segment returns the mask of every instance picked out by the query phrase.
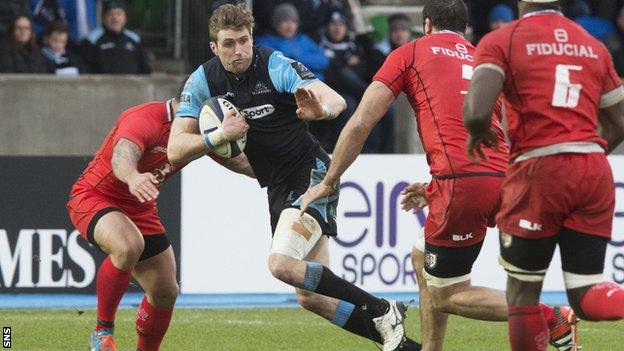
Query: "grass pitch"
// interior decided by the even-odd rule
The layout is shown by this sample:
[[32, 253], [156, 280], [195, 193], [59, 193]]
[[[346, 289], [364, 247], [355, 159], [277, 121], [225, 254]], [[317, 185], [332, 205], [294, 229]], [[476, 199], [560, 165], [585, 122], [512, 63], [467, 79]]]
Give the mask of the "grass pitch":
[[[346, 351], [377, 350], [372, 342], [345, 332], [319, 317], [301, 309], [282, 308], [278, 309], [179, 309], [175, 311], [172, 323], [161, 349], [165, 351], [172, 350], [233, 350], [303, 350]], [[12, 350], [87, 350], [87, 340], [95, 319], [95, 310], [88, 310], [81, 314], [74, 310], [0, 310], [0, 326], [12, 326]], [[495, 351], [508, 350], [506, 323], [480, 322], [452, 316], [449, 322], [445, 350], [490, 350]], [[614, 323], [600, 323], [582, 322], [580, 326], [580, 337], [585, 351], [624, 350], [624, 322]], [[118, 312], [115, 332], [120, 351], [135, 350], [134, 310], [125, 309]], [[407, 326], [408, 335], [419, 340], [419, 325], [417, 309], [410, 309], [408, 313]]]

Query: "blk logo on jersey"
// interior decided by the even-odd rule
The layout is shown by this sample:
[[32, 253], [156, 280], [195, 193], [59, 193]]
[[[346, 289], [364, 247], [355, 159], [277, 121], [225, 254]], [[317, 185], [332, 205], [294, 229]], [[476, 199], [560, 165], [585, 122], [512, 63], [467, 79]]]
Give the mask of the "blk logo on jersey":
[[271, 115], [275, 110], [274, 106], [270, 104], [264, 104], [266, 105], [257, 106], [245, 109], [241, 111], [245, 117], [245, 118], [250, 119], [258, 119]]

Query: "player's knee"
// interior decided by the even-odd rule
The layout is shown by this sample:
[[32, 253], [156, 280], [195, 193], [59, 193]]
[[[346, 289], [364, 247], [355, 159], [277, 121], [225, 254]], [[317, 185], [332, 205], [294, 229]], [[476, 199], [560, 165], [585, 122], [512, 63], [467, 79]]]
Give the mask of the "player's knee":
[[117, 268], [124, 269], [129, 269], [133, 267], [138, 261], [144, 249], [144, 242], [142, 237], [129, 239], [119, 243], [113, 251], [112, 249], [111, 255], [116, 263], [122, 266]]
[[175, 281], [168, 284], [161, 285], [160, 284], [158, 288], [151, 292], [149, 294], [155, 306], [161, 308], [170, 308], [174, 306], [176, 300], [179, 293], [179, 286]]
[[286, 283], [291, 284], [292, 276], [291, 267], [288, 263], [288, 260], [286, 256], [280, 254], [272, 253], [269, 257], [269, 261], [268, 263], [271, 274], [277, 279]]

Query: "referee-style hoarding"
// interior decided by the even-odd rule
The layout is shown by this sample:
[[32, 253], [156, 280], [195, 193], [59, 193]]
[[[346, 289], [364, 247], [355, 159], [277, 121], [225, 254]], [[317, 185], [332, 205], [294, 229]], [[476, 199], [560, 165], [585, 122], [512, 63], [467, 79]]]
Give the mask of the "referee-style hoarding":
[[[94, 293], [96, 273], [104, 255], [81, 238], [69, 220], [65, 205], [69, 197], [70, 188], [89, 162], [92, 157], [0, 157], [0, 166], [3, 184], [0, 189], [0, 293], [26, 292], [39, 293]], [[170, 179], [159, 196], [160, 213], [177, 256], [179, 258], [180, 188], [180, 177], [176, 176]]]
[[[182, 292], [187, 293], [212, 293], [235, 292], [244, 293], [291, 292], [292, 288], [277, 281], [268, 271], [267, 262], [271, 235], [270, 231], [266, 190], [260, 189], [255, 181], [229, 172], [207, 158], [193, 163], [182, 172]], [[430, 181], [425, 155], [361, 155], [341, 179], [341, 196], [338, 211], [339, 236], [330, 245], [331, 267], [335, 273], [370, 291], [377, 292], [413, 291], [417, 289], [409, 257], [416, 236], [424, 224], [425, 213], [413, 214], [400, 211], [400, 191], [411, 181]], [[605, 263], [605, 278], [624, 284], [624, 156], [610, 156], [616, 181], [617, 196], [613, 242], [609, 247]], [[497, 262], [498, 252], [498, 230], [490, 229], [484, 245], [473, 271], [473, 283], [501, 289], [505, 288], [506, 275]], [[545, 291], [564, 291], [559, 254], [556, 253], [544, 285]]]

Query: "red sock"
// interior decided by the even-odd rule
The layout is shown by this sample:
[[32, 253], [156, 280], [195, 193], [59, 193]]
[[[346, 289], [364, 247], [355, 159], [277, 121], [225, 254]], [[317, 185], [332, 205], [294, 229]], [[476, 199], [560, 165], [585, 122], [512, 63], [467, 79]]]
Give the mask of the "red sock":
[[98, 271], [96, 284], [98, 305], [97, 310], [98, 321], [96, 325], [96, 329], [112, 328], [116, 312], [121, 299], [128, 287], [131, 278], [132, 270], [124, 271], [120, 270], [113, 265], [109, 255], [103, 262]]
[[508, 319], [509, 329], [509, 336], [512, 351], [543, 351], [547, 350], [549, 343], [549, 332], [548, 327], [542, 313], [540, 306], [526, 306], [512, 307], [508, 307], [509, 315]]
[[544, 304], [540, 304], [539, 306], [542, 313], [546, 321], [549, 330], [552, 330], [556, 325], [557, 320], [552, 307], [549, 306]]
[[169, 326], [173, 311], [173, 309], [164, 309], [153, 306], [149, 303], [146, 297], [144, 297], [137, 312], [136, 319], [136, 328], [138, 336], [138, 351], [158, 351], [165, 334]]
[[580, 306], [586, 318], [593, 321], [614, 320], [624, 319], [624, 289], [617, 284], [612, 282], [604, 282], [593, 285], [585, 294], [581, 299]]

